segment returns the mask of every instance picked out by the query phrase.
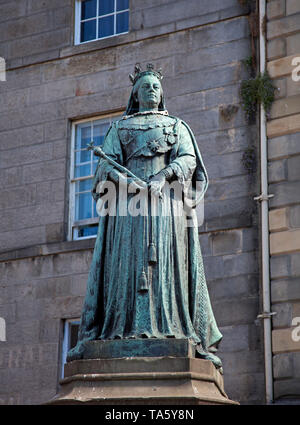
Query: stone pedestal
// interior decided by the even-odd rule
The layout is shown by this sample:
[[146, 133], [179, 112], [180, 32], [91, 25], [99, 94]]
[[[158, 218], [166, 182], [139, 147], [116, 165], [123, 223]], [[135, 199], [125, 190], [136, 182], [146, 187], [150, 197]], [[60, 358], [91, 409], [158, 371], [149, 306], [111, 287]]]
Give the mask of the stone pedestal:
[[[94, 341], [88, 344], [83, 359], [71, 361], [65, 365], [65, 377], [60, 381], [61, 387], [59, 392], [48, 404], [87, 404], [110, 405], [178, 405], [221, 404], [238, 404], [228, 399], [224, 390], [222, 374], [215, 367], [211, 361], [194, 358], [193, 347], [185, 340], [177, 340], [140, 340]], [[132, 356], [132, 352], [140, 349], [140, 356]], [[165, 355], [152, 355], [156, 353], [165, 354]]]

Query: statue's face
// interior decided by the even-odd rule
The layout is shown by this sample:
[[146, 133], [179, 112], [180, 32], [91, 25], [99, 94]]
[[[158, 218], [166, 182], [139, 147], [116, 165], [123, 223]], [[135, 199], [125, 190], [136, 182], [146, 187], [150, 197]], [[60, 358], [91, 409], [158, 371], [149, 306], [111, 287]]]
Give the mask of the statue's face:
[[142, 110], [153, 109], [157, 109], [158, 106], [161, 100], [162, 92], [160, 81], [153, 75], [146, 75], [140, 78], [139, 85], [137, 92], [137, 97], [139, 104], [139, 109]]

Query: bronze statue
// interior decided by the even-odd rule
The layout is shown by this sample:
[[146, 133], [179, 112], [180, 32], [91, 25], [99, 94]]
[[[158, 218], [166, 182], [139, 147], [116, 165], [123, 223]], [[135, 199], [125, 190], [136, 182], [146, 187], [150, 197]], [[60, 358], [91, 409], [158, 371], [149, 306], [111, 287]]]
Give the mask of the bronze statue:
[[[188, 225], [189, 217], [195, 215], [195, 209], [203, 197], [208, 185], [207, 174], [193, 133], [186, 123], [167, 113], [161, 84], [162, 76], [150, 63], [143, 72], [137, 64], [134, 75], [130, 76], [133, 86], [125, 115], [112, 124], [106, 136], [102, 149], [91, 147], [100, 158], [93, 182], [92, 195], [98, 203], [98, 212], [103, 208], [101, 201], [104, 196], [103, 188], [106, 182], [114, 183], [118, 188], [131, 187], [125, 202], [119, 191], [114, 204], [114, 213], [100, 216], [98, 231], [88, 282], [77, 346], [68, 352], [68, 361], [82, 358], [85, 342], [90, 340], [133, 339], [149, 338], [162, 339], [169, 338], [188, 339], [196, 348], [196, 356], [214, 361], [215, 367], [221, 367], [221, 361], [214, 353], [222, 337], [215, 322], [206, 283], [198, 235], [197, 222], [192, 226]], [[135, 215], [119, 213], [126, 203], [128, 207], [138, 191], [148, 202], [143, 214]], [[176, 197], [172, 191], [165, 188], [175, 182], [182, 188], [182, 197]], [[176, 214], [183, 196], [189, 205]]]

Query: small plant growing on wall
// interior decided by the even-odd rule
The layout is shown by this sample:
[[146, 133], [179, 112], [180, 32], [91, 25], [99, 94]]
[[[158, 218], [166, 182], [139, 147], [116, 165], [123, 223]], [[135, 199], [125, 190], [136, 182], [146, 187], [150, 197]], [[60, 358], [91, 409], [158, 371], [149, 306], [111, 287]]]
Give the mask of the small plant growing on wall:
[[240, 89], [240, 94], [242, 102], [242, 106], [245, 112], [248, 123], [254, 123], [258, 105], [263, 104], [266, 114], [268, 115], [275, 97], [275, 88], [267, 71], [263, 73], [257, 73], [255, 41], [259, 34], [259, 26], [257, 8], [257, 0], [238, 0], [240, 4], [250, 7], [250, 13], [248, 17], [251, 37], [251, 55], [243, 60], [242, 62], [248, 70], [249, 78], [242, 81]]
[[254, 77], [242, 81], [241, 86], [240, 92], [242, 101], [242, 106], [246, 114], [247, 121], [254, 121], [257, 109], [257, 105], [263, 104], [265, 110], [267, 115], [269, 114], [271, 106], [275, 96], [275, 88], [269, 75], [267, 71], [263, 73], [259, 73]]

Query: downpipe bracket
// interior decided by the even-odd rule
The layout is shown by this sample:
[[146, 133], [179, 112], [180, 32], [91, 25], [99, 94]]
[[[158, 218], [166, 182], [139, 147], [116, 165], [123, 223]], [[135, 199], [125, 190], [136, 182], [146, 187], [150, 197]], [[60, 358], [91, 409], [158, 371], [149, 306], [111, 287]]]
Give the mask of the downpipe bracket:
[[274, 194], [268, 194], [266, 195], [262, 194], [258, 196], [253, 198], [256, 201], [260, 202], [264, 201], [268, 201], [269, 199], [274, 197]]
[[257, 319], [268, 319], [277, 314], [277, 312], [264, 312], [262, 313], [258, 315], [257, 314]]

